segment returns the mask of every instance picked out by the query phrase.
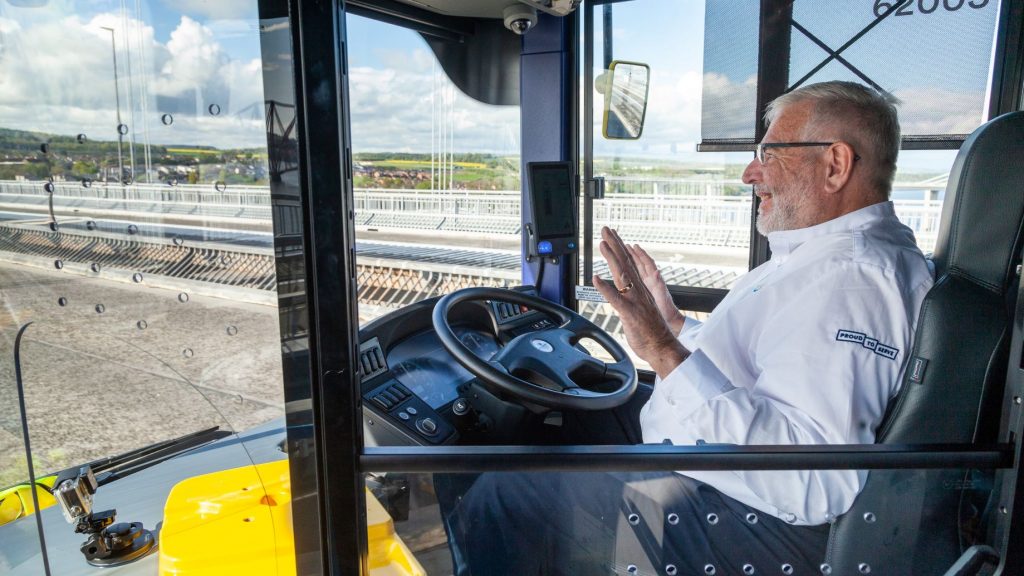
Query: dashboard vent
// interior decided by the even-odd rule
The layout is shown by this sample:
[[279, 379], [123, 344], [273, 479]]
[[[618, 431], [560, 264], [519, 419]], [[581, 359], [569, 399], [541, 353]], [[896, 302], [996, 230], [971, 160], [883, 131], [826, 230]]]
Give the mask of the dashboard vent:
[[377, 338], [376, 337], [360, 345], [359, 358], [359, 371], [361, 375], [361, 380], [367, 380], [387, 371], [386, 360]]

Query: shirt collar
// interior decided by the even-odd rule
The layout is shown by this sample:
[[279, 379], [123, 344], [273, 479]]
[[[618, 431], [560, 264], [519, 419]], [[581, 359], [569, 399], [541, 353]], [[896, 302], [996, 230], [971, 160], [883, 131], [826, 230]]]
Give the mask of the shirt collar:
[[799, 229], [772, 232], [767, 235], [773, 256], [787, 256], [809, 240], [831, 234], [849, 232], [866, 228], [872, 224], [884, 219], [895, 218], [894, 207], [892, 201], [885, 201], [854, 211], [817, 225]]

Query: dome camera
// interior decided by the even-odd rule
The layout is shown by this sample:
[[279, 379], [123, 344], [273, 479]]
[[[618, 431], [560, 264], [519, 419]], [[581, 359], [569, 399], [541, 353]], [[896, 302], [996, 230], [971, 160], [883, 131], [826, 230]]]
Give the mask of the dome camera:
[[537, 13], [535, 9], [529, 6], [517, 3], [506, 7], [503, 12], [504, 26], [513, 32], [518, 35], [524, 35], [537, 24]]

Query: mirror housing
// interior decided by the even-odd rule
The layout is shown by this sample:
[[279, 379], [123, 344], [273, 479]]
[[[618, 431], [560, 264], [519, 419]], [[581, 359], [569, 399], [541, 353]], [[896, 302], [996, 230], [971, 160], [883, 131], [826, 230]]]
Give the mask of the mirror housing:
[[617, 140], [638, 140], [642, 134], [646, 111], [649, 86], [650, 70], [648, 64], [616, 60], [610, 64], [608, 73], [602, 76], [604, 86], [600, 85], [601, 78], [595, 81], [595, 88], [605, 94], [602, 132], [603, 138]]

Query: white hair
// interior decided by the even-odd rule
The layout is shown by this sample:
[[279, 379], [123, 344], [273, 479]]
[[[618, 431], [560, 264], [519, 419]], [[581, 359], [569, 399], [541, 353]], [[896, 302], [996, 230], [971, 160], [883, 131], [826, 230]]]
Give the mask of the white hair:
[[835, 138], [851, 144], [863, 163], [873, 169], [872, 183], [881, 197], [888, 199], [895, 173], [901, 138], [897, 109], [898, 99], [854, 82], [830, 81], [805, 86], [787, 93], [777, 98], [768, 105], [765, 115], [766, 125], [770, 125], [786, 108], [796, 103], [809, 102], [813, 103], [811, 115], [805, 127], [803, 137], [808, 139]]

